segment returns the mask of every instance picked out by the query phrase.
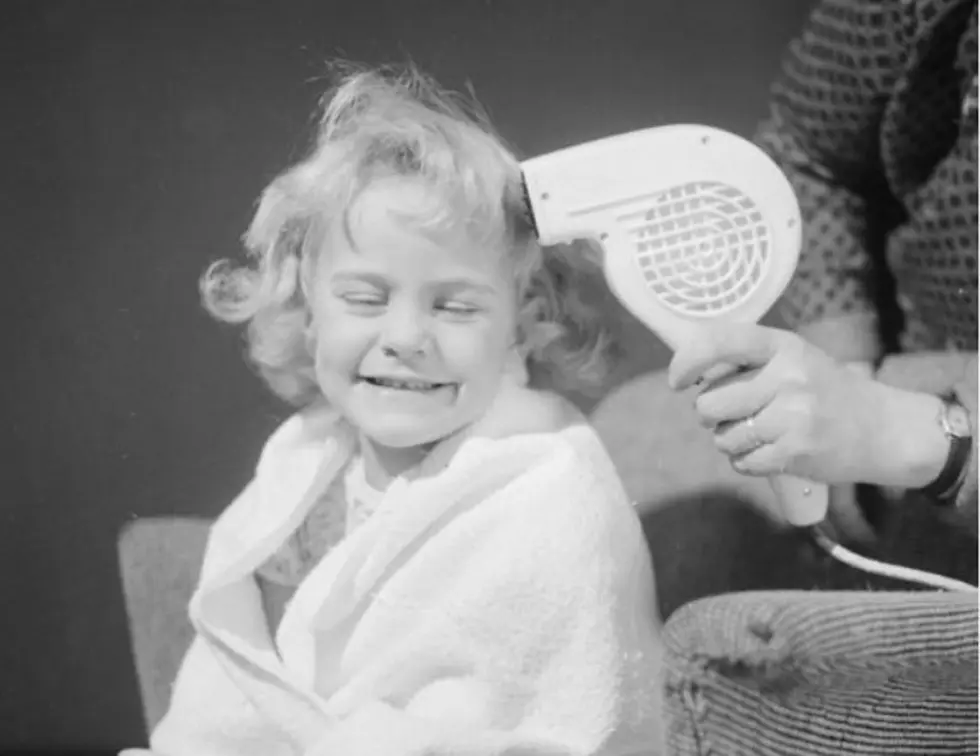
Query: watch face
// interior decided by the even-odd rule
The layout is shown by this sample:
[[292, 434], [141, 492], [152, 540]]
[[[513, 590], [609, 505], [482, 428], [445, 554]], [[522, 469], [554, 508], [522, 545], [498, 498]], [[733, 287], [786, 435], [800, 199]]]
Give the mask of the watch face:
[[956, 437], [963, 438], [972, 436], [972, 432], [970, 419], [968, 411], [961, 405], [957, 403], [951, 403], [947, 405], [946, 419], [949, 432]]

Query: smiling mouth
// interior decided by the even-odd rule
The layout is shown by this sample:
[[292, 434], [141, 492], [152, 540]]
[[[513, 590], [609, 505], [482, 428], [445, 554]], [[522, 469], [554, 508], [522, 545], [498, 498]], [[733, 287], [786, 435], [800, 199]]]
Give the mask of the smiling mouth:
[[362, 376], [361, 380], [371, 385], [384, 388], [407, 391], [425, 392], [437, 390], [441, 388], [453, 385], [449, 383], [440, 383], [418, 380], [407, 380], [377, 377], [372, 377]]

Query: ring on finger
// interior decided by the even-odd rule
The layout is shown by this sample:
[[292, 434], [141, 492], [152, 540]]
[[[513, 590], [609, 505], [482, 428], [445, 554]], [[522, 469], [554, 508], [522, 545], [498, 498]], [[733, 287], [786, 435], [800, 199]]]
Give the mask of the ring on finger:
[[750, 446], [750, 450], [756, 449], [764, 445], [765, 442], [761, 439], [755, 426], [755, 416], [749, 416], [744, 422], [746, 429], [746, 439]]

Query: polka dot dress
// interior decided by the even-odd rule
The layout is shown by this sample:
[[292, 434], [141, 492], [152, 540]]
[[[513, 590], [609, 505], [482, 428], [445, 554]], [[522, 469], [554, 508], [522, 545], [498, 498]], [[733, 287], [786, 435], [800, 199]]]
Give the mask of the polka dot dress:
[[344, 474], [339, 476], [317, 501], [301, 524], [278, 550], [256, 571], [263, 578], [276, 584], [296, 588], [327, 553], [370, 518], [380, 503], [383, 493], [369, 487], [365, 478], [363, 459], [358, 457], [349, 464]]
[[774, 87], [772, 115], [758, 134], [758, 142], [782, 165], [797, 191], [804, 217], [804, 246], [799, 269], [783, 300], [783, 313], [791, 328], [831, 316], [890, 307], [899, 315], [895, 338], [908, 351], [944, 349], [976, 350], [977, 338], [977, 0], [825, 0], [817, 4], [805, 31], [789, 50], [782, 77]]

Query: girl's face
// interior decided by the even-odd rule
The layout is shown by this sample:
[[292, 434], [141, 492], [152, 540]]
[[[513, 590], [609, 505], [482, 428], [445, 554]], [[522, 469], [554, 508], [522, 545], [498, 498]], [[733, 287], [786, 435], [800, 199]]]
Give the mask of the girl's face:
[[311, 292], [316, 376], [324, 396], [382, 453], [386, 450], [425, 449], [479, 419], [494, 399], [505, 373], [516, 365], [514, 275], [503, 251], [477, 247], [468, 242], [435, 241], [396, 216], [410, 217], [428, 197], [424, 187], [409, 179], [377, 179], [360, 194], [348, 212], [350, 240], [341, 226], [332, 232], [328, 249], [319, 258]]

